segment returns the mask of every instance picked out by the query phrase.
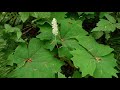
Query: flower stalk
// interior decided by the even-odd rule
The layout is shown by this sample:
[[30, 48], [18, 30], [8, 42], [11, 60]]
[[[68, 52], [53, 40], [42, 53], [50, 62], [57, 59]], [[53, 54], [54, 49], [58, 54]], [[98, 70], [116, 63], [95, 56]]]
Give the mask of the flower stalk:
[[58, 28], [57, 21], [54, 17], [53, 19], [52, 22], [52, 32], [55, 37], [58, 35]]

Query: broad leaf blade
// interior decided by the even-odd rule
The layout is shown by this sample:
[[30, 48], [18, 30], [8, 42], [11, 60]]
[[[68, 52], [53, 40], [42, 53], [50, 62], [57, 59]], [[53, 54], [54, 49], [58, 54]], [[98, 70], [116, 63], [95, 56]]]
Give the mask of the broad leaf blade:
[[34, 54], [38, 52], [36, 51], [39, 51], [40, 47], [41, 49], [42, 43], [39, 39], [32, 38], [34, 39], [30, 40], [28, 48], [29, 53], [29, 57], [30, 57]]
[[64, 20], [66, 16], [66, 13], [68, 12], [51, 12], [51, 21], [53, 18], [57, 18], [56, 19], [59, 24], [61, 21], [62, 20]]
[[79, 42], [80, 45], [83, 45], [81, 46], [87, 49], [87, 50], [91, 52], [94, 56], [104, 56], [112, 52], [113, 50], [113, 49], [106, 45], [100, 44], [97, 43], [92, 36], [80, 36], [76, 37]]
[[71, 58], [72, 56], [70, 53], [68, 48], [64, 47], [60, 47], [59, 49], [58, 47], [58, 53], [59, 57], [64, 57]]
[[68, 39], [70, 40], [66, 40], [62, 42], [62, 45], [65, 47], [69, 48], [71, 50], [78, 48], [80, 48], [80, 46], [78, 42], [76, 41], [78, 40], [72, 39]]
[[52, 32], [52, 28], [49, 24], [45, 24], [41, 26], [39, 26], [41, 32], [38, 36], [37, 34], [37, 38], [40, 38], [42, 40], [51, 40], [53, 36]]
[[116, 69], [114, 68], [117, 64], [116, 65], [116, 60], [114, 58], [113, 54], [109, 54], [111, 55], [108, 55], [104, 57], [101, 58], [104, 59], [100, 61], [102, 62], [97, 63], [97, 65], [96, 69], [94, 73], [94, 77], [97, 78], [112, 78], [112, 76], [113, 76], [117, 77], [116, 73], [118, 73]]
[[[54, 55], [53, 55], [47, 50], [42, 47], [41, 48], [41, 43], [38, 39], [34, 39], [33, 37], [29, 43], [29, 44], [28, 48], [24, 46], [24, 49], [22, 46], [18, 46], [20, 47], [16, 49], [18, 50], [16, 50], [14, 55], [15, 59], [13, 63], [16, 62], [18, 65], [20, 60], [21, 63], [25, 63], [24, 64], [20, 64], [20, 67], [16, 68], [13, 72], [9, 73], [11, 74], [7, 76], [10, 77], [25, 78], [55, 78], [55, 73], [60, 72], [60, 66], [64, 63], [58, 60], [59, 59], [54, 58]], [[23, 56], [20, 56], [21, 52], [22, 53], [25, 52]], [[27, 57], [29, 53], [29, 57], [27, 59]]]
[[[62, 19], [61, 24], [60, 33], [62, 38], [64, 39], [75, 38], [75, 36], [80, 35], [78, 34], [85, 36], [83, 35], [87, 35], [87, 33], [82, 27], [82, 21], [78, 21], [67, 19], [63, 20]], [[65, 29], [65, 27], [66, 27], [66, 28]]]
[[82, 72], [82, 75], [83, 77], [89, 74], [93, 76], [94, 70], [95, 72], [96, 65], [95, 60], [87, 51], [83, 50], [73, 50], [75, 51], [71, 51], [71, 53], [73, 56], [73, 58], [72, 59], [76, 67], [79, 67]]

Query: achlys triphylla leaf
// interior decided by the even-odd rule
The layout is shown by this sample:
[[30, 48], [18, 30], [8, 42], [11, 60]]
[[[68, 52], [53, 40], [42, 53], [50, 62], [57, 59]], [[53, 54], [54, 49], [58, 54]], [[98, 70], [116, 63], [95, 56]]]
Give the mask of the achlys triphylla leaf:
[[77, 21], [69, 19], [65, 19], [61, 21], [61, 25], [60, 30], [61, 38], [69, 39], [72, 38], [76, 38], [74, 37], [80, 34], [83, 35], [83, 36], [88, 34], [82, 27], [82, 21], [79, 20]]
[[64, 47], [67, 47], [73, 49], [77, 47], [79, 47], [79, 45], [77, 41], [76, 42], [75, 37], [79, 35], [79, 34], [83, 36], [88, 34], [82, 27], [82, 21], [77, 20], [79, 21], [77, 21], [68, 19], [64, 19], [66, 20], [61, 20], [60, 34], [61, 42]]
[[96, 68], [93, 76], [96, 78], [111, 78], [113, 76], [117, 77], [116, 73], [118, 73], [118, 71], [113, 67], [117, 66], [116, 59], [115, 59], [113, 54], [111, 54], [101, 57], [102, 61], [101, 59], [101, 62], [97, 63], [97, 67]]
[[56, 18], [59, 24], [60, 22], [61, 24], [61, 20], [64, 20], [66, 16], [66, 13], [68, 12], [51, 12], [51, 16], [50, 19], [53, 20], [51, 19]]
[[79, 36], [75, 38], [79, 41], [79, 44], [86, 48], [88, 50], [93, 54], [96, 56], [104, 56], [112, 52], [114, 49], [113, 49], [106, 45], [100, 44], [98, 44], [92, 36]]
[[58, 53], [59, 57], [64, 57], [71, 58], [72, 56], [70, 53], [68, 48], [66, 47], [62, 47], [58, 48]]
[[70, 50], [77, 49], [75, 48], [80, 48], [81, 47], [78, 42], [77, 40], [73, 39], [70, 39], [62, 41], [63, 48], [64, 47], [65, 47], [69, 49]]
[[[101, 75], [101, 77], [107, 77], [106, 75], [104, 75], [104, 73], [101, 74], [101, 72], [107, 72], [107, 74], [109, 74], [108, 76], [112, 77], [112, 76], [116, 76], [116, 73], [117, 71], [114, 68], [116, 66], [116, 60], [114, 59], [113, 55], [112, 56], [109, 56], [110, 53], [114, 50], [111, 48], [109, 47], [101, 44], [99, 44], [97, 42], [95, 42], [94, 38], [91, 37], [91, 36], [83, 36], [83, 37], [81, 37], [79, 36], [79, 37], [77, 37], [77, 39], [79, 41], [79, 43], [83, 47], [83, 49], [80, 49], [79, 48], [75, 50], [71, 51], [72, 56], [73, 55], [73, 58], [71, 58], [73, 60], [74, 64], [76, 67], [79, 67], [82, 73], [83, 78], [85, 76], [88, 75], [88, 74], [92, 76], [94, 76], [95, 73], [95, 77], [99, 77], [99, 73]], [[110, 70], [108, 70], [106, 69], [106, 66], [104, 66], [104, 65], [108, 65], [107, 63], [111, 63], [109, 65]], [[99, 69], [101, 70], [101, 72], [97, 71]], [[106, 59], [106, 58], [111, 57], [109, 59]], [[100, 67], [100, 65], [103, 65]], [[102, 67], [102, 70], [101, 70], [101, 67]], [[96, 70], [96, 68], [98, 69]], [[111, 62], [111, 61], [113, 61]], [[101, 64], [101, 63], [103, 63]], [[97, 74], [96, 74], [97, 73]]]
[[88, 74], [92, 75], [92, 77], [96, 67], [95, 59], [91, 56], [93, 55], [91, 55], [85, 50], [73, 50], [74, 51], [71, 51], [72, 56], [73, 54], [73, 58], [71, 58], [73, 61], [75, 66], [80, 68], [80, 69], [82, 73], [82, 75], [83, 77], [87, 75]]
[[55, 73], [56, 73], [60, 71], [60, 67], [63, 63], [57, 59], [55, 58], [54, 57], [50, 52], [42, 47], [43, 43], [38, 39], [33, 38], [29, 43], [28, 47], [24, 44], [17, 47], [17, 49], [15, 50], [13, 63], [17, 63], [18, 67], [7, 76], [9, 77], [26, 78], [53, 78], [55, 77]]
[[43, 29], [42, 27], [45, 25], [41, 26], [41, 31], [41, 32], [43, 32], [36, 37], [41, 39], [42, 40], [46, 40], [44, 39], [49, 40], [51, 40], [46, 43], [48, 50], [50, 47], [50, 50], [53, 50], [54, 46], [59, 42], [59, 43], [63, 43], [61, 44], [65, 47], [73, 48], [72, 49], [76, 47], [80, 47], [79, 46], [78, 42], [74, 39], [71, 38], [75, 38], [75, 37], [80, 34], [83, 35], [87, 35], [87, 33], [84, 29], [83, 31], [82, 25], [82, 21], [78, 21], [67, 19], [63, 20], [61, 20], [61, 27], [59, 29], [59, 33], [56, 37], [56, 41], [55, 38], [55, 37], [52, 33], [51, 35], [52, 31], [52, 27], [48, 26], [50, 27], [47, 26], [47, 28], [44, 27]]
[[39, 25], [40, 31], [41, 33], [35, 37], [40, 38], [40, 40], [51, 40], [53, 36], [52, 31], [52, 27], [47, 23], [43, 24], [45, 25]]

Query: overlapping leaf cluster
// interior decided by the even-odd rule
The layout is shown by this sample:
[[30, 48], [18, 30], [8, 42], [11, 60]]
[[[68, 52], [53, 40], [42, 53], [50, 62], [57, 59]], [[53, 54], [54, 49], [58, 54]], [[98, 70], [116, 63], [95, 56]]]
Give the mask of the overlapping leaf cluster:
[[[67, 12], [20, 12], [19, 11], [18, 16], [20, 20], [21, 26], [18, 25], [14, 26], [8, 24], [4, 24], [3, 31], [3, 36], [5, 35], [9, 35], [10, 36], [10, 40], [5, 37], [4, 37], [2, 37], [8, 41], [13, 40], [16, 44], [16, 46], [12, 49], [7, 58], [7, 65], [11, 66], [12, 68], [16, 63], [16, 67], [5, 76], [8, 78], [14, 77], [19, 78], [56, 78], [54, 77], [61, 78], [65, 78], [65, 75], [61, 73], [61, 66], [65, 64], [66, 61], [71, 67], [75, 69], [73, 73], [70, 77], [75, 78], [79, 78], [84, 77], [91, 76], [95, 78], [111, 78], [112, 76], [117, 77], [116, 73], [118, 73], [116, 69], [115, 70], [115, 66], [117, 66], [116, 60], [113, 53], [111, 53], [115, 50], [111, 48], [107, 45], [100, 44], [96, 42], [96, 39], [99, 39], [104, 34], [106, 35], [106, 39], [109, 39], [110, 33], [110, 32], [114, 32], [118, 27], [119, 29], [119, 23], [120, 22], [116, 23], [116, 19], [110, 14], [112, 13], [100, 13], [99, 22], [98, 22], [96, 27], [92, 29], [91, 33], [89, 33], [83, 29], [83, 22], [85, 18], [82, 18], [81, 16], [89, 18], [94, 18], [96, 14], [95, 12], [78, 12], [78, 16], [80, 16], [80, 18], [76, 20], [74, 19], [67, 18]], [[28, 22], [32, 23], [30, 24], [35, 24], [39, 29], [39, 34], [35, 37], [30, 39], [30, 41], [29, 41], [22, 39], [22, 34], [23, 36], [22, 29], [23, 25]], [[58, 27], [59, 31], [57, 36], [52, 35], [52, 29], [51, 22], [54, 17], [58, 22]], [[70, 62], [72, 61], [73, 63]]]

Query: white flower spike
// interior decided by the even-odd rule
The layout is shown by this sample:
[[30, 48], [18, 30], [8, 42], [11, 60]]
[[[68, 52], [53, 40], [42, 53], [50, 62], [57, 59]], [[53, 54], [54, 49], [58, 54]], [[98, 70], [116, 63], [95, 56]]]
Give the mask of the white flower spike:
[[52, 31], [53, 35], [57, 36], [58, 34], [58, 29], [57, 20], [54, 18], [53, 17], [52, 24]]

